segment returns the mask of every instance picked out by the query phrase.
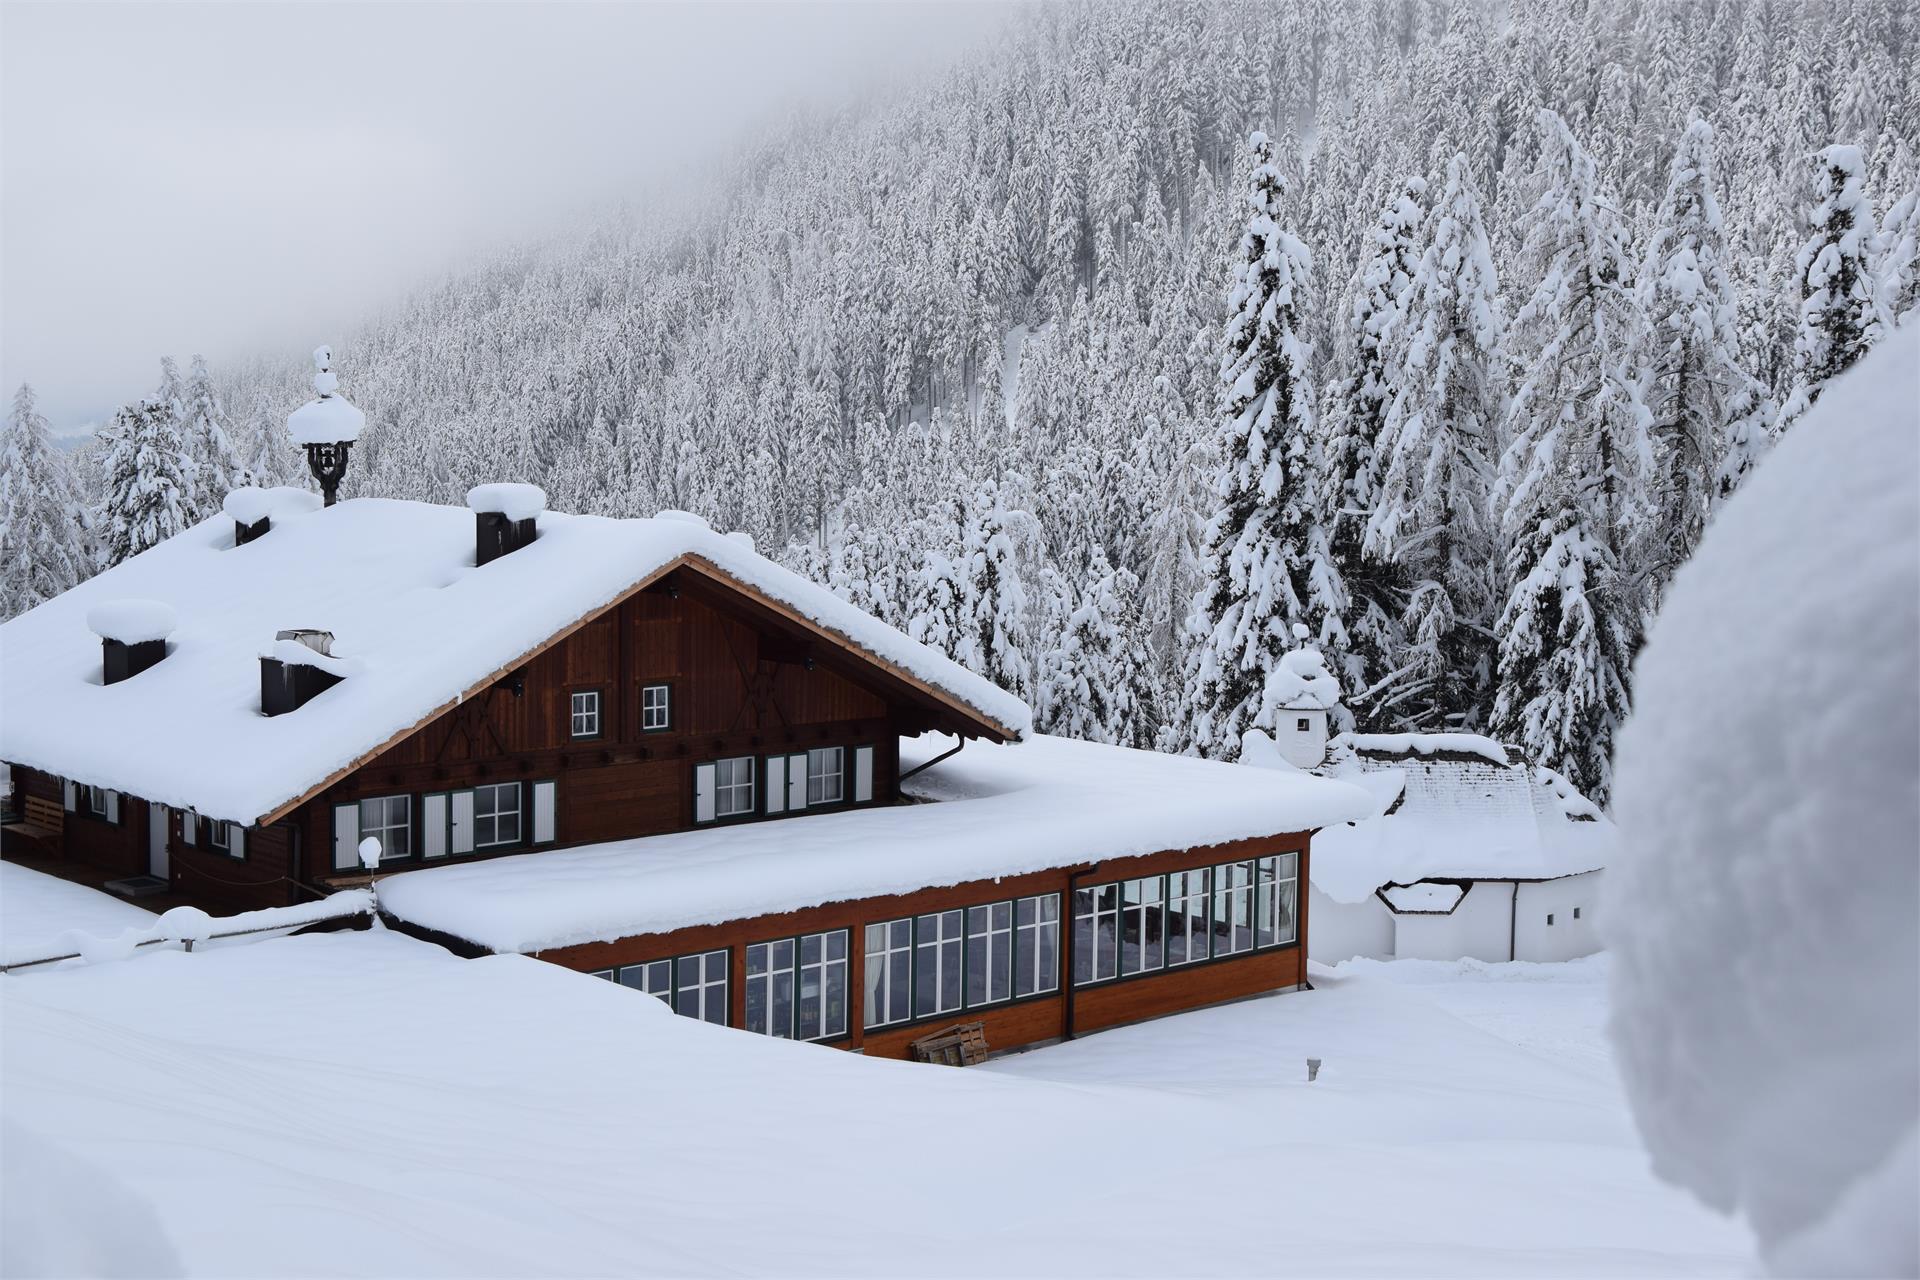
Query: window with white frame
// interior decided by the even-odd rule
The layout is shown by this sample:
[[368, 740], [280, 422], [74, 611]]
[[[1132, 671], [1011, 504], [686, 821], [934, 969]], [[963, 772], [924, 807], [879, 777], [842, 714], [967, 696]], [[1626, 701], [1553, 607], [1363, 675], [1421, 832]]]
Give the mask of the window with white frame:
[[1119, 972], [1126, 975], [1157, 970], [1162, 967], [1164, 952], [1164, 892], [1162, 876], [1156, 876], [1122, 882], [1122, 919]]
[[674, 1008], [678, 1014], [725, 1026], [728, 1021], [728, 952], [723, 949], [678, 958], [675, 963], [676, 974]]
[[1252, 923], [1252, 863], [1241, 861], [1213, 867], [1214, 888], [1212, 925], [1212, 954], [1216, 957], [1240, 953], [1252, 949], [1254, 942]]
[[794, 1018], [796, 942], [792, 938], [773, 942], [749, 945], [746, 949], [745, 982], [745, 1030], [780, 1038], [793, 1038]]
[[962, 1003], [963, 911], [957, 909], [922, 915], [915, 919], [914, 992], [914, 1017], [925, 1017], [958, 1010]]
[[911, 969], [914, 925], [910, 918], [865, 926], [865, 1026], [870, 1028], [908, 1021], [911, 1016]]
[[1019, 899], [1015, 904], [1014, 996], [1022, 997], [1058, 990], [1059, 897], [1056, 893]]
[[518, 781], [478, 786], [474, 790], [474, 843], [476, 848], [496, 847], [521, 843], [522, 836], [521, 785]]
[[211, 848], [223, 852], [229, 852], [231, 844], [230, 825], [227, 821], [210, 820], [208, 824], [208, 843]]
[[835, 930], [801, 937], [797, 1010], [796, 1038], [803, 1040], [827, 1039], [846, 1035], [848, 1026], [849, 938], [846, 930]]
[[618, 981], [623, 985], [655, 997], [672, 1007], [673, 1001], [673, 975], [674, 961], [669, 958], [620, 967], [617, 972]]
[[720, 818], [749, 815], [755, 812], [755, 758], [749, 756], [717, 760], [715, 771], [715, 814]]
[[86, 811], [92, 816], [106, 818], [111, 816], [111, 803], [109, 789], [89, 785], [82, 787]]
[[1120, 905], [1120, 884], [1113, 883], [1076, 889], [1074, 897], [1073, 978], [1076, 986], [1115, 978], [1118, 971], [1118, 944]]
[[365, 799], [359, 802], [359, 839], [371, 837], [379, 839], [382, 863], [412, 856], [411, 795], [398, 795]]
[[1210, 953], [1208, 943], [1210, 890], [1209, 869], [1204, 868], [1170, 873], [1168, 877], [1166, 940], [1166, 963], [1171, 966], [1207, 959]]
[[1013, 962], [1013, 902], [1004, 901], [967, 908], [966, 947], [966, 1004], [971, 1007], [1004, 1001], [1010, 997]]
[[843, 749], [839, 747], [809, 749], [807, 757], [807, 802], [808, 806], [837, 803], [843, 799]]
[[1266, 856], [1256, 860], [1254, 874], [1254, 946], [1264, 947], [1288, 944], [1294, 941], [1295, 925], [1297, 853]]
[[599, 690], [573, 691], [570, 696], [570, 734], [575, 739], [600, 737], [601, 731], [601, 694]]
[[641, 726], [643, 731], [662, 731], [671, 728], [671, 689], [667, 684], [650, 684], [643, 687], [641, 693]]
[[751, 945], [746, 951], [746, 1029], [778, 1038], [817, 1040], [843, 1036], [847, 1029], [848, 935], [844, 929]]

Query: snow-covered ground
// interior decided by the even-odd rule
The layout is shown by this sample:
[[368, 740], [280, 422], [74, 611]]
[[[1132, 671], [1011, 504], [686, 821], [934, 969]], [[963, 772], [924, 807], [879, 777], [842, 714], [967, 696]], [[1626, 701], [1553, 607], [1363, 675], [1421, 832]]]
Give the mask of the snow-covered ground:
[[[81, 1246], [132, 1274], [180, 1266], [190, 1274], [1249, 1274], [1735, 1274], [1748, 1263], [1745, 1234], [1653, 1180], [1629, 1123], [1600, 1032], [1605, 966], [1596, 960], [1555, 967], [1364, 963], [1315, 973], [1318, 990], [1189, 1014], [961, 1071], [866, 1059], [676, 1019], [651, 997], [518, 956], [466, 961], [391, 932], [312, 935], [0, 978], [7, 1144], [0, 1272], [60, 1267]], [[59, 1209], [61, 1170], [111, 1170], [121, 1212], [69, 1231]], [[1304, 1081], [1305, 1056], [1326, 1060], [1318, 1083]]]
[[107, 893], [6, 862], [0, 862], [0, 960], [51, 954], [64, 949], [62, 937], [73, 929], [97, 938], [115, 938], [130, 929], [144, 929], [155, 923], [155, 914]]

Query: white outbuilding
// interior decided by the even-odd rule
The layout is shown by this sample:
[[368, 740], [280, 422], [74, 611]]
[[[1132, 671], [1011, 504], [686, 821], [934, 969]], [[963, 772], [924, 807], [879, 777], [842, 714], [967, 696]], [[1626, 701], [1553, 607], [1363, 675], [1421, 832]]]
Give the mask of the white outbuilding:
[[1556, 772], [1518, 759], [1507, 746], [1474, 734], [1343, 734], [1328, 738], [1325, 725], [1338, 704], [1338, 687], [1316, 651], [1303, 647], [1285, 656], [1281, 665], [1305, 690], [1299, 708], [1282, 713], [1273, 737], [1253, 730], [1243, 743], [1242, 763], [1284, 771], [1301, 770], [1353, 783], [1372, 797], [1372, 816], [1324, 829], [1315, 839], [1309, 884], [1309, 957], [1323, 964], [1355, 957], [1551, 961], [1573, 959], [1602, 949], [1595, 919], [1602, 873], [1618, 841], [1614, 823]]

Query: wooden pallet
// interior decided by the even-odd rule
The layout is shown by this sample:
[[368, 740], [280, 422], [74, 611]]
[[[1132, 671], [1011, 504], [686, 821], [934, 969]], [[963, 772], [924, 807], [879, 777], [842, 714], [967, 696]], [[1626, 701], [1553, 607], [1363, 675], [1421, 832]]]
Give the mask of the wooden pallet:
[[986, 1061], [989, 1052], [982, 1022], [956, 1025], [918, 1038], [911, 1042], [910, 1048], [915, 1061], [954, 1066], [970, 1066]]

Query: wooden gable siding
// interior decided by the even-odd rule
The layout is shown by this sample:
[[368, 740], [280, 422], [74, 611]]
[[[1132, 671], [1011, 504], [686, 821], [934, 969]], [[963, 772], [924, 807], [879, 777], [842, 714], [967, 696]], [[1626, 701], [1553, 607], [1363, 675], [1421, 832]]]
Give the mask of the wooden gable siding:
[[[358, 774], [378, 777], [396, 770], [495, 761], [529, 753], [643, 747], [657, 755], [701, 739], [756, 735], [818, 739], [822, 729], [888, 720], [893, 710], [882, 694], [822, 662], [809, 671], [782, 643], [716, 599], [656, 590], [640, 593], [578, 629], [524, 667], [519, 695], [512, 691], [513, 676], [422, 727], [363, 765]], [[571, 693], [597, 689], [602, 698], [602, 732], [590, 741], [571, 737]], [[641, 688], [661, 682], [672, 689], [673, 726], [665, 732], [641, 730]], [[335, 790], [352, 790], [361, 779], [352, 777]]]
[[[516, 672], [407, 735], [301, 807], [290, 818], [302, 832], [304, 879], [332, 877], [332, 806], [383, 795], [413, 795], [418, 842], [421, 796], [495, 782], [557, 780], [555, 840], [538, 848], [606, 842], [693, 828], [694, 766], [725, 756], [778, 754], [828, 746], [855, 747], [873, 747], [873, 803], [897, 800], [898, 735], [928, 726], [928, 708], [898, 698], [880, 673], [859, 657], [803, 643], [771, 615], [698, 574], [677, 571], [582, 624]], [[602, 723], [598, 736], [577, 740], [571, 733], [571, 694], [586, 690], [600, 691]], [[671, 690], [671, 725], [667, 730], [642, 730], [642, 688], [663, 683]], [[492, 853], [525, 852], [537, 846], [524, 842]], [[802, 815], [767, 820], [805, 821]]]

